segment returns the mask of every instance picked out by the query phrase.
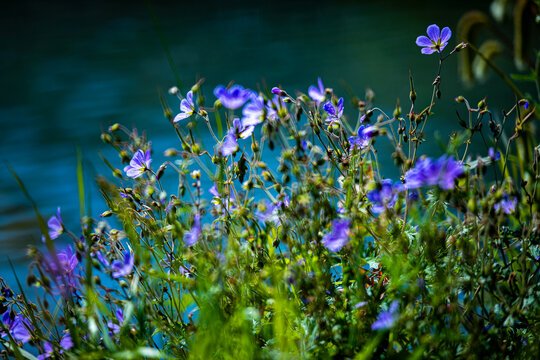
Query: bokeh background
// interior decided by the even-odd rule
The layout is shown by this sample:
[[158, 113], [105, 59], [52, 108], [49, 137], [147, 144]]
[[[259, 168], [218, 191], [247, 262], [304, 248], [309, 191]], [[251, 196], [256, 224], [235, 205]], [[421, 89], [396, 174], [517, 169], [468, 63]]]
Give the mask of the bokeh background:
[[[431, 84], [437, 69], [437, 57], [421, 55], [414, 41], [432, 22], [455, 30], [458, 19], [468, 10], [477, 9], [488, 13], [490, 1], [392, 1], [388, 0], [356, 1], [189, 1], [37, 1], [18, 0], [3, 3], [0, 15], [0, 120], [1, 124], [0, 161], [0, 274], [9, 278], [8, 256], [20, 270], [26, 267], [25, 248], [29, 243], [39, 244], [41, 236], [31, 205], [7, 169], [7, 162], [21, 178], [47, 220], [60, 205], [65, 223], [75, 232], [80, 227], [76, 174], [76, 147], [82, 150], [91, 213], [96, 216], [105, 209], [93, 180], [97, 174], [111, 175], [97, 153], [109, 156], [114, 165], [122, 168], [119, 159], [100, 139], [101, 130], [116, 122], [146, 131], [153, 144], [156, 168], [163, 150], [179, 145], [173, 129], [163, 116], [158, 93], [164, 92], [172, 108], [178, 112], [179, 101], [165, 92], [178, 82], [166, 56], [165, 44], [177, 69], [183, 94], [202, 76], [206, 79], [204, 86], [209, 105], [214, 101], [212, 90], [216, 85], [234, 82], [252, 88], [280, 85], [290, 92], [305, 91], [321, 75], [325, 84], [346, 98], [346, 114], [353, 117], [348, 89], [362, 97], [369, 86], [375, 92], [377, 105], [391, 113], [399, 96], [405, 112], [408, 107], [409, 68], [414, 76], [419, 106], [427, 106], [431, 95]], [[457, 75], [457, 59], [453, 56], [445, 62], [442, 74], [442, 100], [427, 128], [427, 135], [434, 136], [436, 131], [445, 143], [451, 131], [458, 129], [453, 98], [463, 94], [475, 103], [486, 95], [494, 112], [513, 103], [513, 94], [496, 75], [489, 77], [485, 83], [465, 88]], [[380, 143], [379, 154], [385, 176], [395, 174], [387, 145]], [[441, 151], [434, 141], [422, 152], [440, 156]], [[505, 69], [513, 69], [511, 57], [503, 57], [497, 62]], [[449, 49], [457, 44], [455, 36], [450, 41]]]

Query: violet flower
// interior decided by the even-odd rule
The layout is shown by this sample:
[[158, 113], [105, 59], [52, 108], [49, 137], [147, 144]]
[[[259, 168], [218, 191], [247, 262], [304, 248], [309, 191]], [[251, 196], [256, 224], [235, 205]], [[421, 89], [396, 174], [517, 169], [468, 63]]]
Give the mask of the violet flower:
[[145, 152], [141, 151], [143, 150], [138, 150], [134, 155], [129, 165], [124, 168], [126, 175], [134, 179], [140, 177], [145, 171], [150, 169], [150, 163], [152, 162], [150, 149]]
[[221, 145], [220, 149], [220, 153], [224, 156], [228, 156], [234, 153], [238, 150], [239, 146], [237, 140], [234, 129], [230, 129], [224, 139]]
[[190, 247], [196, 244], [198, 241], [201, 235], [201, 223], [200, 214], [195, 214], [194, 218], [194, 222], [193, 226], [191, 230], [184, 234], [184, 242], [186, 246]]
[[120, 332], [122, 325], [124, 321], [123, 312], [121, 309], [117, 309], [115, 313], [116, 318], [118, 322], [118, 324], [117, 324], [112, 321], [108, 321], [107, 323], [107, 327], [111, 330], [109, 333], [110, 336], [118, 334]]
[[490, 147], [488, 151], [488, 154], [491, 159], [491, 160], [495, 162], [500, 160], [501, 156], [501, 153], [498, 151], [495, 152], [494, 148]]
[[397, 300], [392, 302], [388, 310], [389, 311], [382, 311], [378, 316], [376, 321], [371, 326], [372, 330], [386, 330], [392, 328], [395, 323], [399, 317], [398, 310], [399, 306], [399, 302]]
[[234, 130], [235, 134], [236, 135], [243, 139], [245, 139], [249, 137], [253, 132], [256, 126], [252, 125], [245, 125], [242, 120], [238, 119], [240, 118], [235, 118], [233, 121], [233, 125], [232, 129]]
[[422, 36], [417, 37], [416, 42], [418, 46], [422, 47], [421, 52], [423, 54], [431, 54], [435, 52], [441, 52], [446, 46], [452, 34], [450, 29], [447, 27], [443, 28], [442, 33], [438, 26], [432, 23], [427, 29], [427, 33], [428, 37]]
[[372, 204], [372, 211], [377, 214], [383, 212], [387, 208], [392, 208], [395, 204], [398, 197], [399, 186], [392, 186], [392, 179], [385, 179], [381, 181], [381, 187], [371, 191], [367, 193], [367, 198]]
[[233, 85], [228, 89], [221, 85], [218, 85], [214, 90], [214, 94], [220, 101], [225, 108], [232, 110], [239, 108], [244, 105], [249, 98], [252, 93], [249, 89], [245, 89], [240, 85]]
[[424, 186], [430, 186], [437, 185], [444, 190], [450, 190], [454, 188], [455, 179], [459, 177], [464, 172], [462, 164], [453, 160], [453, 157], [448, 157], [444, 155], [437, 160], [426, 158], [418, 160], [414, 168], [410, 169], [405, 175], [405, 188], [410, 189], [415, 189]]
[[315, 85], [310, 86], [308, 90], [308, 94], [317, 104], [318, 105], [323, 101], [325, 100], [326, 96], [326, 94], [324, 86], [321, 78], [319, 76], [318, 81], [318, 87], [313, 86]]
[[181, 113], [180, 113], [174, 118], [173, 122], [175, 123], [191, 116], [195, 113], [195, 107], [193, 99], [193, 93], [194, 92], [190, 91], [187, 94], [186, 99], [182, 99], [180, 106]]
[[348, 140], [350, 144], [350, 151], [356, 148], [362, 149], [366, 148], [369, 144], [369, 140], [374, 136], [377, 130], [375, 126], [367, 126], [361, 125], [358, 130], [356, 136], [351, 136]]
[[[11, 318], [10, 312], [8, 309], [2, 316], [2, 322], [6, 329], [7, 328], [10, 335], [18, 342], [26, 343], [31, 339], [31, 335], [29, 331], [33, 329], [33, 327], [26, 318], [19, 314], [15, 315], [15, 317]], [[0, 332], [0, 336], [3, 337], [7, 335], [5, 332]]]
[[282, 109], [286, 108], [286, 105], [282, 98], [278, 97], [279, 96], [274, 96], [274, 98], [269, 100], [268, 101], [266, 107], [266, 113], [267, 119], [275, 121], [279, 119], [279, 110]]
[[[49, 236], [51, 240], [54, 240], [59, 237], [63, 232], [64, 234], [64, 228], [62, 219], [60, 213], [60, 207], [58, 207], [57, 210], [57, 215], [53, 216], [49, 219], [47, 224], [49, 229]], [[42, 236], [42, 241], [45, 242], [45, 238], [46, 237]]]
[[512, 198], [511, 200], [507, 193], [502, 198], [498, 203], [494, 204], [494, 208], [497, 212], [501, 211], [506, 214], [510, 214], [514, 212], [517, 202], [517, 198]]
[[278, 96], [286, 96], [287, 94], [286, 92], [281, 89], [277, 87], [273, 87], [271, 90], [272, 93]]
[[77, 285], [75, 271], [79, 262], [76, 253], [74, 253], [72, 248], [69, 244], [65, 249], [56, 254], [56, 258], [51, 254], [43, 258], [41, 262], [44, 271], [49, 275], [50, 275], [55, 285], [55, 290], [57, 290], [64, 296], [74, 293], [77, 289]]
[[44, 353], [43, 353], [37, 356], [38, 360], [42, 360], [51, 357], [54, 353], [53, 347], [51, 343], [47, 341], [44, 341], [43, 345]]
[[263, 97], [253, 94], [250, 96], [251, 102], [244, 107], [242, 111], [243, 116], [242, 121], [243, 126], [254, 126], [263, 122], [266, 113], [265, 106], [265, 102]]
[[335, 219], [332, 224], [332, 229], [330, 233], [326, 234], [323, 238], [323, 242], [324, 246], [328, 248], [332, 252], [337, 252], [341, 250], [350, 240], [349, 235], [349, 230], [350, 220], [344, 219]]
[[60, 353], [63, 353], [65, 349], [66, 350], [68, 350], [72, 348], [73, 346], [73, 342], [71, 336], [69, 332], [67, 332], [60, 341], [60, 346], [63, 350], [60, 350]]
[[111, 265], [112, 275], [115, 279], [129, 275], [132, 271], [134, 266], [134, 255], [129, 251], [125, 251], [123, 260], [115, 260]]
[[331, 122], [338, 121], [343, 115], [343, 108], [344, 110], [343, 101], [344, 103], [343, 98], [340, 98], [336, 107], [331, 101], [326, 102], [323, 106], [324, 110], [326, 111], [328, 115], [327, 122]]

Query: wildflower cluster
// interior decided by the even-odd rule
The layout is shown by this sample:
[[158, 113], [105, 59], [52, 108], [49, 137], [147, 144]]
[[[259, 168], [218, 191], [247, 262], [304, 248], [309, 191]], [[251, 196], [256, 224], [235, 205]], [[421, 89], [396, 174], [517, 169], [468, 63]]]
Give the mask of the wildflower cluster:
[[[539, 269], [539, 148], [532, 132], [525, 131], [536, 108], [533, 102], [518, 102], [500, 117], [484, 103], [473, 109], [463, 97], [457, 97], [458, 123], [466, 129], [452, 136], [444, 155], [437, 157], [420, 156], [427, 121], [449, 121], [433, 115], [441, 77], [437, 74], [432, 96], [421, 109], [411, 80], [410, 112], [403, 115], [399, 103], [391, 115], [373, 103], [373, 94], [349, 103], [321, 81], [294, 95], [278, 87], [257, 92], [238, 85], [216, 86], [212, 105], [207, 105], [201, 81], [185, 93], [173, 87], [170, 99], [163, 99], [164, 113], [178, 139], [178, 146], [161, 149], [138, 132], [115, 123], [101, 137], [118, 151], [119, 159], [106, 161], [115, 178], [99, 177], [97, 181], [107, 206], [98, 218], [84, 216], [78, 231], [67, 230], [58, 211], [42, 228], [46, 249], [29, 249], [34, 261], [26, 283], [36, 289], [36, 302], [20, 287], [16, 293], [2, 280], [0, 344], [8, 356], [48, 358], [360, 358], [453, 357], [476, 358], [488, 356], [524, 357], [538, 355]], [[433, 25], [416, 41], [424, 54], [442, 53], [451, 37], [451, 30]], [[377, 161], [382, 155], [394, 159], [399, 177], [386, 178]], [[393, 154], [376, 153], [376, 142], [392, 145]], [[479, 140], [486, 146], [476, 156], [468, 145]], [[512, 133], [503, 125], [512, 115], [518, 125]], [[178, 114], [169, 109], [168, 101], [181, 104]], [[512, 146], [518, 142], [522, 157], [512, 156]], [[467, 113], [469, 125], [459, 117], [462, 109]], [[477, 126], [489, 118], [490, 126]], [[439, 57], [439, 66], [449, 57]], [[197, 139], [196, 132], [208, 135]]]

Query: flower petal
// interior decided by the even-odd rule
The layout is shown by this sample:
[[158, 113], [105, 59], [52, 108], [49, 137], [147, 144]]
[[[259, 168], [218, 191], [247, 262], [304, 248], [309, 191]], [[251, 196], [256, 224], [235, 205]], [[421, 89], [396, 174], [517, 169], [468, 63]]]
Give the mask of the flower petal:
[[436, 42], [439, 40], [440, 36], [440, 31], [439, 27], [435, 24], [431, 24], [427, 29], [427, 33], [430, 39]]
[[416, 40], [416, 44], [419, 46], [424, 47], [428, 47], [433, 45], [433, 43], [428, 37], [424, 36], [418, 36]]
[[436, 50], [431, 48], [425, 47], [421, 49], [421, 53], [424, 54], [431, 54], [435, 52]]
[[451, 38], [452, 34], [451, 30], [447, 27], [444, 27], [441, 33], [441, 42], [444, 43], [449, 42], [447, 41]]
[[191, 116], [191, 114], [187, 113], [183, 112], [185, 113], [181, 113], [176, 116], [173, 121], [175, 123], [179, 121], [187, 118]]

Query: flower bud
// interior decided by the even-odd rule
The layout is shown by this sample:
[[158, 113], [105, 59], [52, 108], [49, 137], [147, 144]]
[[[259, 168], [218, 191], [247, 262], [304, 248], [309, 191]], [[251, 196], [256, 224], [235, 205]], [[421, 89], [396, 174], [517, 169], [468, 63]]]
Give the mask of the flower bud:
[[456, 97], [455, 100], [458, 103], [462, 103], [466, 100], [465, 99], [464, 97], [460, 95], [461, 96]]
[[110, 131], [108, 132], [113, 132], [117, 131], [120, 127], [120, 124], [118, 123], [113, 124], [112, 126], [110, 126], [108, 130]]
[[192, 174], [190, 174], [193, 179], [198, 180], [200, 179], [201, 175], [201, 174], [200, 170], [195, 170], [190, 173]]
[[112, 214], [112, 211], [108, 210], [106, 211], [105, 211], [102, 213], [101, 213], [100, 217], [108, 217], [112, 216], [113, 212]]
[[113, 174], [113, 176], [118, 178], [122, 179], [123, 177], [121, 170], [117, 169], [114, 169]]
[[272, 90], [271, 90], [273, 94], [280, 96], [286, 96], [287, 94], [286, 92], [276, 87], [273, 87]]
[[201, 150], [200, 144], [196, 143], [192, 145], [192, 152], [195, 154], [199, 154]]
[[179, 90], [177, 86], [172, 86], [174, 87], [171, 87], [168, 91], [169, 94], [173, 95], [177, 95], [179, 92]]
[[101, 135], [101, 139], [104, 143], [109, 144], [113, 143], [112, 142], [112, 139], [110, 135], [105, 133], [102, 133]]
[[202, 117], [206, 118], [208, 115], [207, 111], [203, 109], [201, 109], [200, 108], [199, 113]]
[[456, 52], [462, 51], [461, 50], [466, 48], [469, 45], [466, 43], [462, 42], [456, 46], [454, 50]]
[[164, 156], [169, 157], [173, 156], [177, 156], [179, 153], [179, 151], [173, 148], [170, 148], [164, 151]]
[[167, 164], [162, 164], [159, 168], [156, 174], [156, 175], [157, 180], [160, 180], [161, 176], [162, 177], [167, 166]]

